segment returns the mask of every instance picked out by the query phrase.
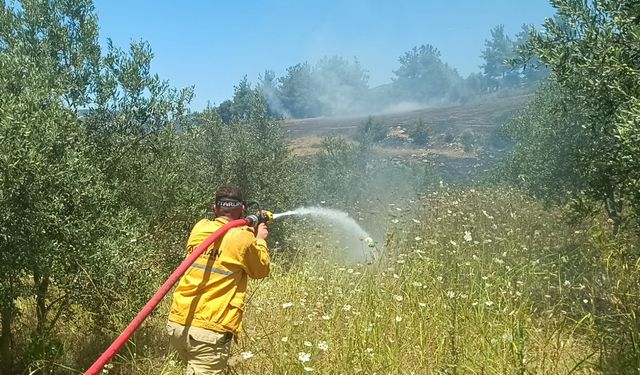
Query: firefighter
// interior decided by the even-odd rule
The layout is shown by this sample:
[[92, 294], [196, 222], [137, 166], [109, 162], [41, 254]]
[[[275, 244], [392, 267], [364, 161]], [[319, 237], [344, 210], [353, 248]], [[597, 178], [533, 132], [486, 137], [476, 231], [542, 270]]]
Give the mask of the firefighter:
[[[221, 374], [225, 372], [233, 339], [241, 330], [248, 278], [261, 279], [269, 276], [270, 260], [267, 243], [268, 231], [266, 224], [261, 223], [255, 228], [245, 226], [231, 229], [221, 238], [212, 243], [184, 274], [174, 292], [167, 328], [170, 341], [187, 367], [186, 374], [191, 375]], [[215, 220], [202, 219], [193, 227], [188, 240], [186, 250], [187, 256], [204, 240], [229, 221], [241, 218], [246, 214], [246, 204], [241, 190], [237, 186], [225, 185], [217, 188], [214, 208], [216, 216]]]

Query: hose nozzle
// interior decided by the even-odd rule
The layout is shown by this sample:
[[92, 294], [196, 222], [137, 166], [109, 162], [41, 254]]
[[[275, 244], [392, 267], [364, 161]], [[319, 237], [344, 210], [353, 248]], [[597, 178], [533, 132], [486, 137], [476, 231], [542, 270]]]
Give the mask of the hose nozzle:
[[269, 224], [273, 222], [273, 213], [270, 211], [264, 210], [262, 210], [255, 214], [249, 215], [245, 218], [250, 226], [254, 226], [261, 223]]

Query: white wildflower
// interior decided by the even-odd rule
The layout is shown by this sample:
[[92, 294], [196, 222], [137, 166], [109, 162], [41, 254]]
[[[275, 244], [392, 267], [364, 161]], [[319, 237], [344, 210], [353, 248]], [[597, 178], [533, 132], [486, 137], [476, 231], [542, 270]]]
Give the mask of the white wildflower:
[[453, 291], [447, 291], [447, 293], [446, 294], [448, 298], [453, 299], [455, 296], [455, 292]]
[[323, 351], [327, 351], [328, 349], [328, 343], [325, 341], [319, 341], [317, 345], [318, 349], [319, 349]]
[[286, 336], [285, 336], [281, 338], [281, 341], [285, 343], [289, 342], [288, 341], [288, 337]]
[[254, 354], [250, 351], [240, 352], [242, 358], [245, 360], [249, 360], [250, 358], [254, 357]]
[[345, 304], [343, 307], [343, 311], [347, 311], [347, 312], [351, 310], [352, 308], [352, 306], [348, 304]]
[[396, 316], [395, 318], [395, 322], [399, 323], [400, 322], [401, 322], [403, 318], [400, 316]]
[[471, 232], [467, 231], [465, 231], [464, 238], [465, 241], [467, 242], [472, 241], [472, 237]]
[[293, 306], [293, 303], [289, 302], [285, 302], [287, 303], [283, 303], [282, 306], [283, 309], [287, 309]]
[[298, 360], [304, 363], [310, 361], [311, 357], [311, 355], [310, 353], [300, 352], [298, 354]]
[[491, 301], [486, 301], [485, 304], [488, 308], [489, 307], [493, 305], [495, 303]]

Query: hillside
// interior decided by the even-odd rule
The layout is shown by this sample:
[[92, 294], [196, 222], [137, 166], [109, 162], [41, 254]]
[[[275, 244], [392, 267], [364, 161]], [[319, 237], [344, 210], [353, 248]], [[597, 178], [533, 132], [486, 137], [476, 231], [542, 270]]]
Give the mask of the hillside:
[[[382, 149], [386, 152], [394, 154], [418, 151], [448, 155], [457, 153], [460, 135], [466, 130], [472, 133], [477, 145], [484, 145], [494, 130], [524, 106], [531, 96], [529, 93], [502, 97], [493, 96], [481, 98], [465, 104], [441, 107], [433, 107], [401, 111], [384, 112], [372, 115], [387, 126], [390, 132], [388, 142], [384, 142]], [[284, 127], [291, 141], [293, 153], [301, 155], [315, 154], [322, 139], [327, 136], [339, 136], [352, 137], [359, 125], [366, 121], [367, 115], [332, 117], [322, 117], [284, 121]], [[423, 120], [429, 128], [430, 138], [426, 147], [418, 148], [401, 135], [416, 124], [419, 119]]]

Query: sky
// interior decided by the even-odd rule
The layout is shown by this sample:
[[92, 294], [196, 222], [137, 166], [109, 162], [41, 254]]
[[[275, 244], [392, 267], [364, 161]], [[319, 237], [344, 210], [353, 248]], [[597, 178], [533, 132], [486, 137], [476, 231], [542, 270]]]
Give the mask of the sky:
[[485, 41], [491, 38], [490, 30], [501, 23], [512, 39], [521, 29], [522, 24], [540, 25], [555, 13], [548, 0], [415, 0], [328, 0], [306, 1], [283, 0], [241, 1], [95, 0], [102, 45], [110, 38], [116, 46], [126, 49], [132, 41], [147, 40], [154, 54], [151, 70], [177, 88], [195, 86], [195, 96], [190, 105], [192, 110], [200, 111], [209, 103], [216, 105], [233, 96], [234, 87], [245, 76], [254, 84], [267, 68], [280, 76], [284, 76], [287, 67], [307, 61], [313, 64], [324, 56], [341, 56], [350, 60], [356, 57], [368, 72], [370, 87], [392, 82], [393, 71], [399, 67], [398, 58], [415, 46], [430, 44], [439, 49], [443, 60], [465, 77], [474, 72], [480, 72], [481, 56]]

